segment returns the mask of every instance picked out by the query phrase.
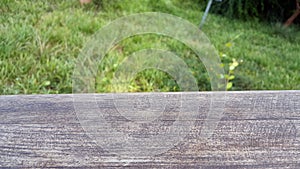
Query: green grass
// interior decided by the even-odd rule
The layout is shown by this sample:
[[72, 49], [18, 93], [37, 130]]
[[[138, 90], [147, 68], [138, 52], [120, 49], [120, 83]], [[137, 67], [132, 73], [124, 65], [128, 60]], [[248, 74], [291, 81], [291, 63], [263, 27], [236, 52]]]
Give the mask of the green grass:
[[[170, 0], [166, 1], [158, 0], [153, 1], [147, 0], [134, 1], [128, 0], [105, 0], [102, 6], [89, 5], [82, 7], [77, 0], [42, 0], [38, 1], [18, 0], [2, 0], [0, 6], [0, 94], [57, 93], [72, 93], [72, 75], [77, 57], [85, 44], [97, 30], [119, 17], [134, 13], [153, 11], [169, 13], [190, 21], [192, 24], [198, 25], [203, 14], [201, 6], [190, 1]], [[228, 66], [234, 57], [240, 64], [234, 71], [233, 86], [230, 90], [265, 90], [300, 89], [300, 35], [299, 28], [294, 27], [287, 29], [274, 24], [259, 23], [255, 21], [244, 22], [236, 20], [232, 20], [216, 15], [210, 14], [202, 31], [208, 36], [212, 43], [219, 51], [223, 61], [225, 70], [228, 71]], [[191, 71], [198, 81], [199, 90], [210, 90], [209, 78], [204, 67], [187, 46], [170, 38], [156, 35], [143, 35], [125, 39], [112, 49], [100, 65], [96, 81], [96, 92], [107, 92], [112, 91], [110, 83], [114, 73], [124, 58], [135, 51], [150, 48], [156, 48], [170, 50], [180, 55], [191, 69]], [[178, 91], [179, 89], [175, 81], [166, 73], [156, 70], [146, 70], [139, 73], [130, 85], [130, 91]]]

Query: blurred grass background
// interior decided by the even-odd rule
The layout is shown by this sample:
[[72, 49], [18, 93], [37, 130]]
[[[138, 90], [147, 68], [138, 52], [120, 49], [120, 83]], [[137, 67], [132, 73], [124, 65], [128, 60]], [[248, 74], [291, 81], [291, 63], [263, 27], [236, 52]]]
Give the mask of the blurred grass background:
[[[137, 1], [127, 0], [103, 0], [101, 5], [91, 4], [81, 6], [78, 0], [1, 0], [0, 6], [0, 94], [68, 93], [72, 93], [72, 75], [77, 57], [85, 44], [98, 29], [121, 16], [136, 13], [153, 11], [173, 14], [187, 20], [196, 25], [200, 22], [205, 4], [190, 0], [186, 1], [180, 0], [141, 0]], [[202, 30], [208, 37], [219, 52], [225, 70], [232, 85], [228, 90], [267, 90], [300, 89], [300, 34], [299, 27], [293, 27], [285, 28], [276, 23], [269, 24], [253, 20], [245, 21], [235, 20], [210, 13], [208, 18]], [[189, 48], [176, 40], [164, 36], [150, 35], [137, 36], [126, 39], [113, 48], [105, 57], [104, 61], [99, 66], [99, 70], [96, 79], [96, 92], [111, 92], [110, 82], [116, 69], [125, 57], [138, 50], [152, 48], [170, 50], [180, 55], [191, 69], [198, 82], [199, 91], [210, 90], [209, 78], [203, 65]], [[146, 70], [139, 73], [130, 85], [130, 91], [134, 92], [145, 91], [180, 91], [175, 81], [166, 73], [156, 70]], [[236, 61], [239, 65], [231, 72], [230, 67]]]

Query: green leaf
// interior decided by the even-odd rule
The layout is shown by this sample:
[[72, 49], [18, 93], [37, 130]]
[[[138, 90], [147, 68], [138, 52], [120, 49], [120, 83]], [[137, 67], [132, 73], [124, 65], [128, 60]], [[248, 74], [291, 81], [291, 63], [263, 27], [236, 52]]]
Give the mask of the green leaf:
[[232, 76], [228, 76], [230, 77], [227, 79], [232, 80], [236, 77], [234, 75], [230, 75]]
[[232, 64], [232, 66], [236, 67], [240, 64], [236, 61], [234, 61]]
[[236, 67], [232, 65], [229, 67], [230, 70], [234, 70], [235, 68]]
[[234, 45], [230, 42], [226, 43], [225, 46], [229, 48], [233, 46]]
[[52, 83], [49, 81], [45, 81], [43, 84], [43, 86], [48, 86]]
[[232, 82], [228, 82], [226, 87], [227, 89], [228, 90], [232, 88], [233, 83]]

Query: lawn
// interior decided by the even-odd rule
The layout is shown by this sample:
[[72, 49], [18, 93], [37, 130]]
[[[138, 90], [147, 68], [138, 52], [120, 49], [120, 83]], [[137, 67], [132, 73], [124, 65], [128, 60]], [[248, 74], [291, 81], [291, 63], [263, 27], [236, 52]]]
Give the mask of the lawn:
[[[0, 94], [66, 93], [72, 93], [72, 75], [77, 58], [83, 47], [97, 30], [119, 17], [135, 13], [154, 11], [172, 14], [187, 20], [198, 26], [203, 14], [203, 6], [191, 1], [175, 0], [164, 1], [160, 0], [141, 0], [137, 1], [127, 0], [104, 0], [102, 7], [91, 4], [81, 6], [77, 0], [41, 0], [37, 1], [21, 0], [1, 0], [0, 8]], [[232, 85], [228, 90], [300, 90], [300, 34], [299, 27], [282, 28], [278, 23], [261, 23], [255, 20], [247, 21], [232, 20], [218, 15], [210, 14], [202, 30], [219, 52], [225, 70]], [[113, 75], [124, 58], [134, 52], [142, 49], [155, 48], [174, 51], [179, 54], [189, 67], [192, 73], [197, 79], [199, 90], [204, 91], [210, 90], [209, 77], [203, 65], [189, 48], [183, 44], [171, 38], [158, 35], [149, 34], [135, 36], [124, 40], [118, 44], [105, 56], [104, 61], [99, 64], [95, 87], [97, 92], [111, 92], [111, 82]], [[176, 91], [181, 90], [171, 76], [161, 71], [149, 69], [138, 73], [128, 88], [130, 92], [147, 91]], [[232, 63], [240, 63], [237, 67], [229, 73], [229, 68]]]

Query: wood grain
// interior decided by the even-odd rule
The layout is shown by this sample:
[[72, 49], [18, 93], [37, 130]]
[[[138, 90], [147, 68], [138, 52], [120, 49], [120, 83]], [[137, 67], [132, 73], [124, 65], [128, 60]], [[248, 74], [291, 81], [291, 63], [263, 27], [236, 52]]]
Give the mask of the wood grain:
[[[243, 92], [229, 92], [223, 93], [226, 97], [224, 111], [216, 129], [210, 139], [204, 139], [200, 137], [202, 125], [210, 108], [211, 97], [215, 92], [181, 93], [188, 100], [197, 99], [199, 104], [193, 106], [198, 106], [198, 114], [192, 129], [184, 138], [165, 152], [151, 156], [119, 156], [100, 146], [82, 127], [73, 106], [80, 103], [74, 102], [74, 95], [28, 95], [0, 96], [0, 167], [48, 168], [85, 168], [92, 167], [115, 168], [119, 167], [140, 168], [300, 168], [300, 91], [247, 91]], [[106, 120], [111, 123], [111, 127], [133, 137], [150, 137], [153, 129], [161, 123], [174, 120], [174, 115], [164, 115], [164, 120], [155, 122], [155, 125], [137, 129], [134, 122], [126, 129], [120, 127], [124, 122], [120, 116], [110, 116]], [[99, 111], [107, 109], [116, 110], [115, 104], [107, 104], [106, 97], [133, 99], [146, 94], [141, 93], [137, 94], [88, 94], [92, 99], [82, 101], [87, 102], [96, 101]], [[137, 108], [144, 109], [149, 108], [148, 100], [142, 97], [132, 104]], [[174, 93], [152, 94], [156, 100], [163, 99], [169, 96], [174, 96]], [[173, 112], [179, 112], [174, 108], [164, 108], [164, 111]], [[122, 106], [126, 108], [125, 102], [119, 102]], [[77, 98], [82, 96], [76, 94]], [[123, 113], [117, 111], [119, 115]], [[158, 126], [156, 129], [161, 130]]]

